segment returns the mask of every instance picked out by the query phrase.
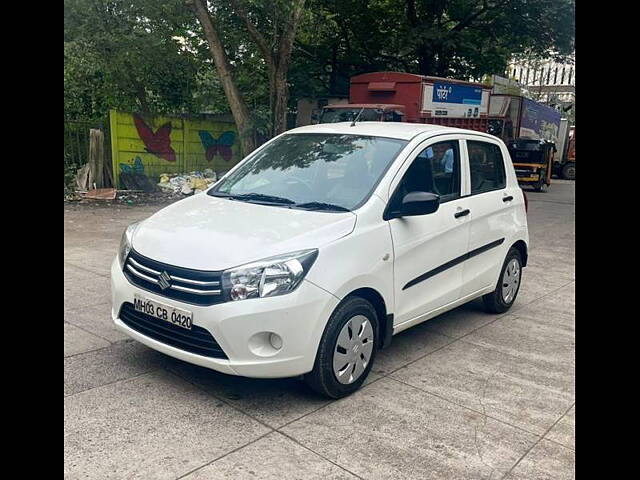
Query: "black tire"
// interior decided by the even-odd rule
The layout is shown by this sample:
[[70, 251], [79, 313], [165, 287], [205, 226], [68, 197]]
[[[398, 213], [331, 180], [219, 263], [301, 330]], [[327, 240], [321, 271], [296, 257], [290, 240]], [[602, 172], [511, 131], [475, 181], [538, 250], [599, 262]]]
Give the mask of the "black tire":
[[564, 179], [571, 180], [575, 180], [575, 164], [572, 162], [564, 165], [562, 169], [562, 176]]
[[[520, 253], [516, 248], [512, 247], [507, 254], [504, 262], [494, 291], [482, 297], [487, 312], [492, 313], [503, 313], [510, 309], [517, 297], [521, 283], [522, 267], [522, 258]], [[502, 293], [503, 291], [503, 279], [505, 271], [512, 259], [516, 259], [518, 263], [519, 273], [517, 288], [514, 295], [508, 302], [504, 300]]]
[[534, 190], [537, 192], [542, 192], [543, 190], [544, 185], [546, 184], [545, 181], [546, 172], [541, 172], [540, 175], [539, 179], [534, 185]]
[[[336, 307], [327, 324], [319, 345], [312, 371], [304, 375], [304, 379], [308, 386], [319, 394], [335, 399], [347, 396], [359, 389], [362, 384], [366, 379], [373, 365], [379, 344], [379, 324], [376, 311], [369, 301], [356, 296], [346, 298]], [[337, 344], [338, 335], [346, 323], [356, 315], [364, 315], [373, 327], [374, 345], [370, 358], [362, 374], [353, 383], [345, 384], [339, 382], [333, 370], [333, 357]]]

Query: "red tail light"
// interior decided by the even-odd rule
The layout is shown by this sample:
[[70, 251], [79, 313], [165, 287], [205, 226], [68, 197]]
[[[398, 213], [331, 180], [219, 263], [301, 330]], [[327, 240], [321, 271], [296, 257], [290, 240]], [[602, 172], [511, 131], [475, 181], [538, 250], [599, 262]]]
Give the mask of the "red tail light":
[[528, 200], [525, 192], [523, 190], [523, 194], [525, 205], [525, 212], [528, 213]]

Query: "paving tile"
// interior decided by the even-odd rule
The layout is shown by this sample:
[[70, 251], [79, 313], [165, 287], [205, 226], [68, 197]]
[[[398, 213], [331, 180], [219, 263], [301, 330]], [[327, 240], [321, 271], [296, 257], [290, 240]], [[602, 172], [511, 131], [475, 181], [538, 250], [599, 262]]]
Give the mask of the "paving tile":
[[64, 282], [64, 305], [65, 311], [79, 308], [111, 302], [111, 291], [110, 278], [96, 275], [87, 281], [77, 281], [73, 280]]
[[371, 372], [375, 374], [382, 375], [389, 373], [415, 360], [436, 350], [455, 340], [450, 337], [436, 332], [428, 328], [429, 320], [406, 330], [394, 336], [390, 346], [382, 350], [378, 351], [376, 359]]
[[505, 478], [505, 480], [571, 480], [575, 478], [575, 452], [557, 444], [542, 439]]
[[547, 434], [545, 438], [549, 439], [575, 450], [575, 404]]
[[64, 396], [71, 395], [93, 388], [140, 375], [162, 367], [165, 363], [167, 357], [160, 353], [132, 340], [128, 340], [110, 345], [101, 349], [64, 359]]
[[356, 479], [356, 477], [277, 432], [273, 432], [253, 443], [216, 461], [209, 465], [185, 477], [184, 480], [243, 480], [247, 479], [276, 480], [286, 479], [295, 480], [321, 480]]
[[196, 384], [211, 394], [225, 400], [253, 417], [258, 419], [272, 427], [277, 428], [317, 409], [327, 404], [330, 401], [310, 390], [302, 380], [296, 378], [280, 379], [253, 379], [223, 374], [210, 369], [187, 363], [174, 358], [166, 357], [166, 368], [187, 381]]
[[87, 245], [80, 249], [74, 249], [71, 251], [65, 251], [65, 263], [73, 266], [80, 267], [84, 269], [100, 275], [109, 276], [111, 265], [117, 253], [119, 242], [114, 245], [101, 243], [93, 246]]
[[568, 276], [563, 276], [550, 273], [542, 273], [534, 268], [525, 267], [522, 271], [522, 275], [521, 286], [516, 299], [511, 310], [516, 310], [534, 301], [537, 301], [549, 294], [575, 280]]
[[572, 283], [544, 297], [538, 301], [528, 304], [521, 308], [515, 308], [512, 310], [514, 315], [536, 319], [538, 321], [556, 325], [560, 324], [575, 331], [575, 282]]
[[109, 342], [104, 339], [100, 338], [70, 324], [65, 322], [64, 325], [64, 356], [66, 357], [94, 350], [108, 346]]
[[89, 284], [93, 281], [97, 280], [102, 275], [85, 269], [81, 266], [73, 265], [68, 263], [65, 258], [64, 267], [64, 279], [65, 283]]
[[118, 382], [65, 398], [65, 436], [64, 441], [65, 479], [174, 479], [248, 443], [269, 432], [268, 428], [171, 374], [162, 370], [127, 381]]
[[385, 377], [350, 396], [336, 402], [283, 428], [283, 432], [335, 463], [366, 479], [459, 479], [500, 478], [536, 441], [536, 436], [458, 406]]
[[111, 318], [111, 302], [101, 304], [85, 307], [81, 307], [65, 311], [64, 316], [65, 321], [112, 342], [122, 341], [131, 338], [116, 329]]
[[484, 304], [480, 298], [475, 300], [444, 313], [425, 322], [426, 328], [453, 338], [459, 338], [497, 319], [500, 315], [487, 313], [484, 308]]
[[557, 323], [541, 321], [529, 318], [520, 317], [516, 314], [503, 317], [495, 322], [480, 329], [465, 337], [464, 341], [495, 350], [509, 357], [517, 358], [522, 361], [538, 366], [546, 372], [544, 377], [535, 379], [539, 383], [571, 396], [575, 395], [574, 381], [575, 371], [575, 334], [573, 328]]
[[565, 387], [559, 381], [571, 378], [568, 372], [549, 371], [549, 363], [533, 362], [524, 357], [511, 355], [494, 349], [472, 344], [461, 340], [391, 374], [391, 377], [439, 396], [457, 404], [465, 406], [526, 430], [541, 435], [566, 411], [574, 400], [573, 395], [563, 391]]

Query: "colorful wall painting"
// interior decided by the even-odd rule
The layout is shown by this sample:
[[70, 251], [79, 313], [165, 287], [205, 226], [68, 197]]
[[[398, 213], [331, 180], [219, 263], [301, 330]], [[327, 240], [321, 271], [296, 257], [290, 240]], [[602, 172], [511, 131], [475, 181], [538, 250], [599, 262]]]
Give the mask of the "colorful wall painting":
[[137, 114], [110, 110], [110, 128], [114, 179], [119, 188], [123, 187], [119, 177], [122, 172], [146, 175], [155, 184], [162, 173], [179, 174], [211, 168], [219, 174], [226, 172], [241, 160], [237, 130], [233, 122], [217, 120], [209, 117], [191, 117], [187, 118], [159, 116], [147, 118]]

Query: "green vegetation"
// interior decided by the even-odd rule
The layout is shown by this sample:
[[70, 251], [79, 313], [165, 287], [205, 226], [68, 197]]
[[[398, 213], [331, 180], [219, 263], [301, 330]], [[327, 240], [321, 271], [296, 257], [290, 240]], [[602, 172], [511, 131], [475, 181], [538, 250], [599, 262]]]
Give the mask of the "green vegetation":
[[392, 70], [459, 78], [480, 78], [486, 74], [502, 74], [511, 56], [522, 54], [561, 58], [574, 52], [574, 0], [170, 0], [65, 0], [65, 35], [64, 97], [66, 118], [95, 121], [105, 119], [109, 108], [159, 113], [233, 112], [245, 149], [252, 149], [253, 131], [268, 137], [286, 128], [283, 112], [294, 110], [298, 98], [348, 93], [349, 77], [369, 71]]

